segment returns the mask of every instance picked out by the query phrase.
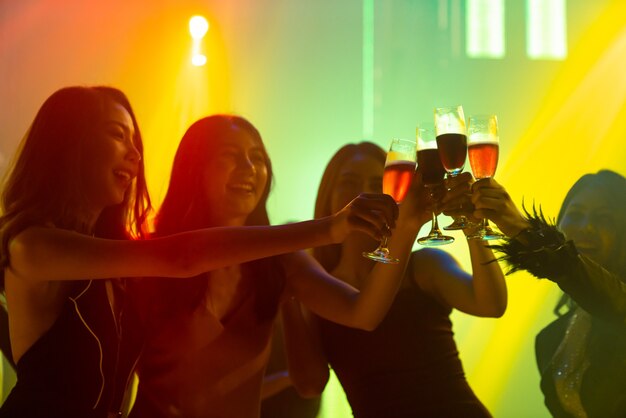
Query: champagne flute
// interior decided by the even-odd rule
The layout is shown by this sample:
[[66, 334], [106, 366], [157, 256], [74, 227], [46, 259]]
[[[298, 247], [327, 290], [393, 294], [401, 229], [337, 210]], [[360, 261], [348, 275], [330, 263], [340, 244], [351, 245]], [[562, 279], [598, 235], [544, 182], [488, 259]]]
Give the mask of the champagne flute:
[[[417, 127], [417, 157], [418, 167], [422, 176], [422, 181], [429, 192], [430, 198], [436, 203], [443, 193], [444, 186], [443, 183], [446, 172], [442, 164], [437, 147], [436, 137], [433, 128], [422, 125]], [[418, 243], [425, 246], [436, 246], [448, 244], [454, 242], [454, 238], [443, 234], [439, 228], [435, 210], [433, 210], [432, 215], [431, 229], [428, 235], [417, 240]]]
[[[468, 154], [471, 168], [476, 179], [481, 179], [493, 177], [497, 167], [499, 152], [499, 139], [497, 118], [496, 115], [478, 115], [469, 117], [468, 126]], [[487, 219], [482, 219], [480, 228], [466, 237], [469, 239], [475, 239], [490, 240], [503, 238], [502, 234], [493, 230], [489, 225]]]
[[[383, 193], [390, 195], [398, 204], [401, 203], [409, 190], [415, 174], [416, 164], [416, 144], [414, 141], [402, 139], [393, 139], [390, 146], [387, 154], [383, 176]], [[361, 253], [363, 256], [381, 263], [392, 264], [397, 264], [400, 260], [391, 256], [387, 247], [387, 237], [385, 236], [378, 247], [374, 251]]]
[[[465, 119], [462, 106], [456, 106], [435, 108], [434, 115], [437, 146], [440, 158], [449, 178], [454, 177], [461, 173], [464, 167], [467, 154], [467, 143]], [[461, 230], [471, 225], [465, 216], [459, 216], [454, 218], [454, 222], [443, 229], [447, 230]]]

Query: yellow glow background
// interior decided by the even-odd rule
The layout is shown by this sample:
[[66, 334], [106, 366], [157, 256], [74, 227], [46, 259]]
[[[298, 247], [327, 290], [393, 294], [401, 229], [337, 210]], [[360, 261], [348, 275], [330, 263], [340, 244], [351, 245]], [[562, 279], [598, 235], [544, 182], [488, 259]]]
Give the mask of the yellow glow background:
[[[87, 2], [76, 0], [25, 0], [0, 2], [0, 164], [3, 170], [42, 101], [58, 87], [77, 84], [110, 84], [125, 90], [136, 112], [145, 139], [147, 180], [156, 207], [165, 194], [173, 155], [185, 128], [198, 118], [216, 112], [234, 112], [248, 117], [261, 131], [274, 164], [277, 181], [268, 207], [275, 223], [311, 218], [316, 187], [327, 160], [342, 144], [363, 139], [362, 1], [330, 2], [233, 0], [228, 2], [189, 0]], [[498, 113], [501, 126], [502, 155], [496, 178], [507, 186], [515, 201], [540, 202], [547, 215], [555, 216], [567, 190], [581, 174], [607, 168], [626, 173], [626, 75], [626, 2], [619, 0], [568, 2], [578, 27], [570, 40], [568, 59], [537, 68], [513, 53], [501, 60], [471, 61], [438, 51], [431, 51], [436, 60], [400, 53], [395, 39], [406, 39], [405, 47], [430, 41], [425, 34], [414, 38], [420, 22], [396, 21], [403, 12], [376, 2], [373, 83], [373, 140], [385, 148], [392, 136], [412, 137], [417, 121], [430, 118], [433, 105], [463, 103], [468, 114], [486, 111]], [[469, 380], [479, 397], [497, 417], [547, 417], [539, 389], [533, 349], [535, 334], [552, 319], [552, 309], [559, 295], [555, 286], [520, 273], [509, 277], [509, 311], [499, 320], [473, 318], [454, 313], [456, 337]], [[188, 18], [195, 14], [205, 15], [211, 25], [202, 45], [208, 64], [197, 68], [190, 64], [192, 42], [187, 29]], [[325, 393], [322, 417], [350, 417], [336, 382]], [[437, 1], [427, 7], [408, 2], [403, 18], [417, 12], [438, 20]], [[519, 21], [509, 18], [513, 48], [524, 40]], [[468, 267], [469, 261], [461, 238], [448, 249]], [[6, 396], [14, 378], [4, 365], [2, 396]], [[519, 10], [522, 2], [506, 2]], [[458, 79], [444, 79], [454, 73]]]

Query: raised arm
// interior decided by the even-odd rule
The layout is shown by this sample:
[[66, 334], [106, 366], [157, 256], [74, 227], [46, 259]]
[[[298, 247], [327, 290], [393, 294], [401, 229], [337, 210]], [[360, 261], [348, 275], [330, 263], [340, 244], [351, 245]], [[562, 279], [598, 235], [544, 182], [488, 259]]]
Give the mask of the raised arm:
[[618, 276], [609, 272], [593, 261], [579, 254], [573, 242], [568, 240], [556, 226], [548, 222], [541, 213], [536, 212], [523, 214], [515, 207], [505, 189], [491, 178], [489, 181], [480, 181], [475, 184], [473, 195], [477, 214], [490, 218], [508, 237], [502, 244], [494, 247], [502, 254], [501, 258], [509, 264], [509, 272], [520, 270], [527, 270], [536, 277], [549, 279], [554, 282], [578, 304], [591, 314], [612, 322], [626, 325], [626, 283]]
[[473, 216], [477, 218], [487, 218], [496, 224], [502, 233], [509, 237], [515, 237], [522, 231], [530, 227], [530, 223], [523, 215], [512, 200], [506, 189], [495, 180], [493, 178], [477, 180], [472, 186], [472, 202], [474, 206]]
[[622, 331], [626, 331], [626, 284], [622, 279], [606, 270], [588, 258], [579, 255], [577, 260], [571, 264], [575, 266], [579, 264], [582, 268], [573, 270], [573, 274], [558, 276], [554, 280], [564, 292], [568, 294], [575, 302], [588, 312], [607, 321], [620, 324]]
[[391, 305], [400, 284], [419, 228], [431, 217], [425, 206], [424, 191], [417, 174], [412, 190], [401, 205], [396, 227], [388, 241], [388, 247], [392, 255], [401, 261], [396, 265], [376, 263], [370, 272], [364, 285], [360, 291], [330, 275], [308, 254], [301, 253], [283, 256], [285, 269], [287, 273], [287, 291], [314, 313], [331, 321], [352, 327], [372, 330], [380, 323]]
[[187, 232], [161, 238], [139, 241], [112, 240], [95, 238], [65, 230], [45, 227], [30, 227], [13, 238], [9, 245], [10, 261], [9, 269], [12, 275], [38, 281], [101, 279], [116, 277], [145, 277], [149, 276], [186, 277], [230, 265], [310, 247], [340, 242], [348, 233], [359, 231], [378, 237], [387, 232], [385, 224], [394, 224], [397, 209], [387, 195], [363, 195], [356, 198], [341, 211], [327, 218], [279, 226], [237, 227], [223, 227]]
[[[427, 249], [416, 252], [413, 259], [415, 280], [423, 290], [428, 291], [449, 306], [475, 316], [490, 317], [499, 317], [504, 314], [507, 304], [507, 290], [503, 272], [492, 251], [485, 242], [478, 239], [467, 239], [467, 243], [470, 255], [472, 268], [472, 275], [463, 270], [455, 259], [443, 251]], [[473, 216], [473, 207], [471, 189], [475, 184], [470, 173], [463, 173], [447, 183], [449, 188], [443, 201], [442, 208], [445, 213], [453, 216], [460, 214], [467, 216], [475, 225], [471, 225], [463, 231], [466, 236], [470, 235], [478, 225], [479, 219]]]
[[497, 249], [503, 254], [501, 258], [509, 264], [511, 272], [519, 270], [526, 270], [536, 277], [553, 281], [579, 305], [592, 315], [620, 326], [623, 331], [626, 326], [626, 284], [621, 277], [608, 271], [587, 257], [579, 255], [573, 241], [567, 241], [562, 233], [555, 226], [548, 223], [543, 217], [532, 215], [528, 218], [531, 226], [516, 237], [505, 240]]
[[414, 275], [413, 280], [424, 290], [446, 305], [472, 315], [483, 317], [499, 317], [504, 314], [507, 304], [507, 291], [504, 276], [491, 251], [485, 247], [483, 243], [478, 241], [468, 241], [472, 265], [472, 275], [461, 268], [456, 259], [446, 252], [435, 249], [423, 249], [415, 252], [411, 262], [413, 266], [412, 270]]

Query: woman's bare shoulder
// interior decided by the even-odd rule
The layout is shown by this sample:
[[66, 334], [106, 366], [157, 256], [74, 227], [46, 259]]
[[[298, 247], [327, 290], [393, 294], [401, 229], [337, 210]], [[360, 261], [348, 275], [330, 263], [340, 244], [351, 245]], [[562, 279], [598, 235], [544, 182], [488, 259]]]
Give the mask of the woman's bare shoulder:
[[432, 248], [424, 248], [414, 251], [411, 255], [411, 262], [415, 268], [420, 266], [425, 267], [433, 267], [437, 265], [441, 265], [454, 260], [454, 258], [448, 253], [440, 249]]

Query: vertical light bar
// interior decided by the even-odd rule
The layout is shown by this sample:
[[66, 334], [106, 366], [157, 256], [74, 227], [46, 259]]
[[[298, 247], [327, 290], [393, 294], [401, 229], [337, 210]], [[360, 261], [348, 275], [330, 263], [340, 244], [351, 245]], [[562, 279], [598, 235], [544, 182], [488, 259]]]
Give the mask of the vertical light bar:
[[466, 0], [466, 53], [468, 57], [475, 58], [503, 58], [505, 54], [505, 36], [504, 21], [505, 17], [504, 0]]
[[448, 27], [448, 0], [439, 0], [438, 3], [438, 28], [442, 30], [446, 30]]
[[362, 29], [363, 33], [362, 48], [362, 75], [363, 79], [362, 84], [363, 116], [363, 139], [368, 140], [372, 140], [374, 133], [374, 0], [363, 0], [363, 16]]
[[526, 0], [526, 6], [527, 26], [526, 30], [527, 52], [528, 57], [532, 59], [565, 59], [567, 54], [566, 11], [565, 0]]
[[450, 33], [450, 52], [452, 57], [459, 57], [462, 52], [462, 19], [463, 15], [462, 6], [462, 0], [450, 0], [450, 25], [449, 29]]

